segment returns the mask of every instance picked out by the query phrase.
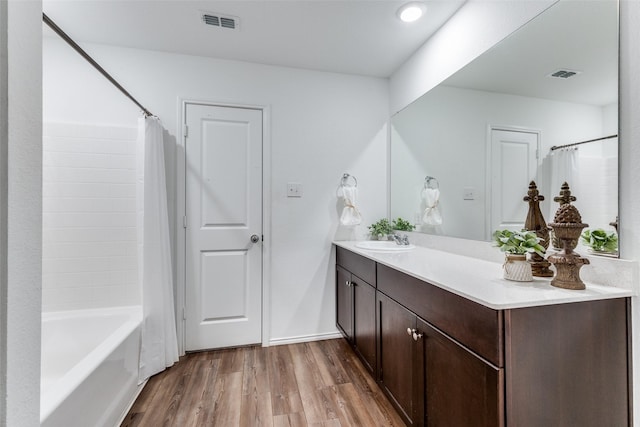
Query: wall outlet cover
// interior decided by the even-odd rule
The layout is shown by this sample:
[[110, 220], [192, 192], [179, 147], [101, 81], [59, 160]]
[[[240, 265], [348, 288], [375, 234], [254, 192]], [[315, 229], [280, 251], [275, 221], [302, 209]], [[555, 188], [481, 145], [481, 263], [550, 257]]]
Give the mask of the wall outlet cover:
[[303, 192], [303, 188], [301, 183], [297, 183], [289, 182], [291, 183], [287, 183], [287, 197], [302, 197]]

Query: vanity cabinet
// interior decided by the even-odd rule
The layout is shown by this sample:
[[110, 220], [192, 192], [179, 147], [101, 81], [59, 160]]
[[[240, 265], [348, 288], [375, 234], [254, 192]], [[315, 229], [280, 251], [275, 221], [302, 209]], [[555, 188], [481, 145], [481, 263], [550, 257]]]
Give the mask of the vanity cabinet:
[[379, 346], [379, 356], [378, 379], [382, 388], [392, 402], [407, 425], [416, 425], [423, 412], [422, 396], [424, 395], [424, 388], [422, 382], [422, 366], [418, 356], [417, 345], [408, 333], [417, 328], [415, 314], [382, 293], [377, 294], [377, 306]]
[[[395, 300], [379, 291], [377, 295], [377, 305], [379, 348], [379, 383], [398, 410], [407, 425], [416, 426], [465, 426], [484, 427], [504, 425], [504, 417], [502, 409], [503, 369], [498, 368], [471, 351]], [[380, 285], [394, 286], [392, 282], [386, 282], [390, 275], [402, 280], [403, 274], [391, 271], [381, 273]], [[418, 292], [415, 305], [420, 305], [420, 296]], [[402, 287], [407, 283], [397, 282], [395, 287]], [[389, 267], [379, 266], [379, 272]], [[460, 320], [465, 322], [464, 315]]]
[[[345, 249], [337, 247], [337, 288], [348, 281], [363, 282], [354, 270], [364, 274], [375, 272], [364, 284], [350, 287], [348, 292], [338, 291], [338, 326], [370, 369], [382, 389], [408, 425], [436, 427], [448, 426], [501, 427], [578, 426], [579, 427], [631, 426], [630, 361], [630, 298], [624, 297], [502, 309], [493, 309]], [[366, 297], [358, 297], [356, 289], [366, 288]], [[363, 357], [372, 349], [375, 356]]]
[[[376, 338], [375, 305], [376, 292], [375, 287], [375, 262], [347, 251], [339, 250], [337, 255], [336, 278], [336, 320], [338, 328], [354, 349], [370, 372], [374, 373], [376, 366]], [[360, 277], [367, 277], [368, 281]]]

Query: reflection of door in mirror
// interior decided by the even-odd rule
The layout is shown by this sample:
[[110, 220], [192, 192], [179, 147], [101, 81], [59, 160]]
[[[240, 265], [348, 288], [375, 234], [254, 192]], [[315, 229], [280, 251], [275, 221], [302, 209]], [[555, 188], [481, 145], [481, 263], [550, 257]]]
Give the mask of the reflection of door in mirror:
[[523, 196], [527, 194], [522, 185], [536, 179], [538, 165], [537, 156], [539, 145], [539, 132], [492, 128], [490, 133], [491, 143], [490, 173], [491, 177], [490, 191], [491, 207], [489, 234], [498, 229], [520, 230], [524, 228], [524, 222], [527, 215], [528, 204], [523, 202]]
[[[523, 211], [520, 215], [511, 210], [506, 218], [512, 222], [518, 214], [520, 223], [525, 221], [527, 205], [522, 199], [533, 176], [545, 201], [539, 205], [548, 222], [552, 221], [558, 204], [552, 201], [559, 191], [558, 185], [551, 185], [551, 148], [617, 134], [618, 112], [617, 93], [618, 58], [617, 1], [560, 1], [395, 115], [392, 120], [390, 158], [390, 212], [392, 217], [410, 218], [415, 221], [416, 231], [432, 233], [422, 219], [424, 206], [419, 196], [425, 175], [438, 177], [440, 185], [440, 207], [442, 215], [442, 232], [447, 236], [478, 240], [488, 240], [493, 229], [500, 228], [490, 217], [493, 202], [511, 201]], [[579, 173], [570, 184], [578, 199], [575, 204], [590, 227], [612, 231], [617, 212], [617, 140], [579, 145]], [[539, 164], [536, 173], [530, 175], [519, 169], [509, 173], [491, 166], [490, 130], [487, 125], [511, 125], [510, 130], [539, 130]], [[508, 178], [493, 184], [491, 175], [497, 170]], [[508, 194], [494, 201], [491, 196], [504, 186]]]

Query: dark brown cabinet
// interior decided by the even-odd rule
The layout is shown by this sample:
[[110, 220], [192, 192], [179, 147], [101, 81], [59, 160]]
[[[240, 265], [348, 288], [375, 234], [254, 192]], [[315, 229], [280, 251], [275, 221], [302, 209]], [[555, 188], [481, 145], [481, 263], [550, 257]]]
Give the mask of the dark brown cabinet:
[[[630, 382], [630, 298], [617, 298], [552, 305], [495, 310], [338, 247], [337, 256], [338, 326], [368, 367], [407, 425], [435, 427], [453, 426], [496, 427], [576, 426], [591, 427], [631, 425]], [[354, 271], [367, 276], [371, 283], [364, 282]]]
[[491, 427], [504, 425], [502, 408], [503, 370], [488, 363], [461, 345], [420, 319], [417, 326], [421, 339], [416, 343], [424, 365], [424, 420], [423, 424], [430, 427], [455, 426]]
[[493, 366], [465, 348], [384, 294], [378, 292], [377, 300], [379, 325], [379, 381], [382, 388], [391, 399], [408, 426], [464, 426], [485, 427], [503, 425], [503, 415], [500, 407], [503, 385], [503, 370]]
[[424, 394], [420, 378], [420, 364], [416, 357], [416, 344], [411, 335], [416, 328], [417, 316], [390, 298], [379, 292], [377, 298], [379, 337], [379, 358], [378, 379], [381, 386], [393, 403], [407, 425], [421, 425], [418, 421], [423, 410], [420, 396]]
[[[336, 319], [338, 328], [353, 347], [372, 374], [376, 367], [376, 343], [375, 302], [376, 292], [374, 287], [351, 271], [337, 264], [336, 269]], [[355, 270], [370, 278], [373, 277], [375, 284], [375, 263], [357, 255], [344, 252], [338, 259], [342, 264]]]
[[353, 325], [354, 321], [353, 316], [354, 312], [353, 301], [353, 293], [351, 283], [351, 273], [337, 265], [336, 270], [336, 320], [338, 328], [347, 339], [351, 342], [353, 341]]
[[353, 284], [354, 314], [354, 348], [364, 362], [370, 372], [374, 373], [376, 366], [376, 334], [375, 311], [375, 303], [376, 293], [375, 288], [364, 282], [355, 276], [352, 279]]

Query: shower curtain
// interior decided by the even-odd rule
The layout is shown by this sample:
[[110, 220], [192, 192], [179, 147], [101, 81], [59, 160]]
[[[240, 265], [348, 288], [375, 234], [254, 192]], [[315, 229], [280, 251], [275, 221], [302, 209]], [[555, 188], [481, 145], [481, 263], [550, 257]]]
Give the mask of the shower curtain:
[[163, 135], [163, 128], [158, 119], [154, 117], [139, 118], [138, 127], [137, 160], [137, 207], [139, 280], [142, 290], [143, 322], [141, 328], [141, 345], [139, 363], [139, 383], [170, 366], [178, 360], [178, 351], [174, 305], [173, 280], [166, 192]]
[[[578, 183], [579, 171], [579, 164], [578, 159], [579, 153], [577, 147], [570, 147], [555, 150], [551, 152], [551, 171], [550, 194], [548, 200], [553, 201], [553, 198], [559, 195], [560, 189], [563, 183], [567, 182], [571, 188], [572, 194], [578, 196], [579, 187]], [[550, 210], [548, 218], [553, 219], [555, 212], [558, 207], [556, 203], [550, 203]]]

